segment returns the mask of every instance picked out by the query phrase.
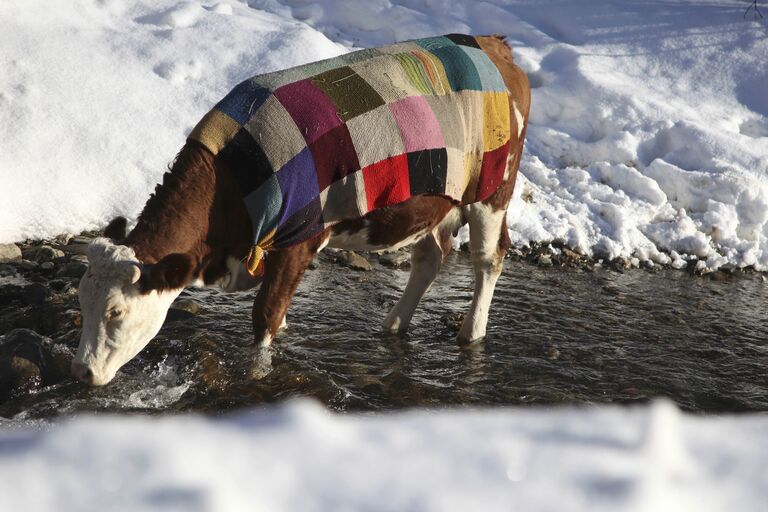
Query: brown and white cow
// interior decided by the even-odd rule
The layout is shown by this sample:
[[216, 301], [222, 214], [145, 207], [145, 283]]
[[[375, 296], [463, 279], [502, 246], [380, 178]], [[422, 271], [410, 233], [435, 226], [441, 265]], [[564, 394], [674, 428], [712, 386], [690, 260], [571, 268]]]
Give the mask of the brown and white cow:
[[522, 152], [530, 103], [530, 88], [525, 73], [514, 64], [510, 49], [500, 37], [477, 37], [484, 51], [499, 70], [509, 93], [512, 144], [502, 185], [485, 201], [459, 206], [442, 196], [420, 195], [398, 204], [375, 210], [360, 218], [343, 221], [321, 232], [318, 236], [290, 248], [268, 253], [262, 280], [251, 277], [243, 263], [253, 245], [250, 219], [230, 171], [203, 146], [189, 140], [147, 203], [134, 229], [126, 236], [126, 221], [116, 218], [89, 248], [89, 268], [79, 287], [83, 326], [79, 348], [72, 365], [73, 376], [91, 385], [104, 385], [157, 334], [173, 301], [186, 286], [217, 285], [227, 291], [244, 290], [261, 284], [251, 311], [256, 344], [268, 345], [285, 322], [286, 311], [302, 275], [316, 254], [326, 246], [357, 251], [381, 251], [413, 244], [410, 276], [402, 297], [384, 319], [383, 329], [393, 332], [405, 331], [419, 302], [432, 283], [451, 248], [451, 238], [461, 226], [468, 223], [475, 287], [472, 302], [457, 338], [464, 345], [484, 338], [490, 303], [510, 243], [505, 216], [514, 186]]

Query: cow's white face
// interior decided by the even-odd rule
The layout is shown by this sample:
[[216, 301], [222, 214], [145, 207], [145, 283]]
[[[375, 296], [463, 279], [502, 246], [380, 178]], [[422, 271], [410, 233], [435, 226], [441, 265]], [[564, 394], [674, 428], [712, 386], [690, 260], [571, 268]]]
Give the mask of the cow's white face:
[[[163, 263], [168, 259], [184, 260], [183, 255], [173, 255], [144, 270], [143, 277], [141, 263], [129, 247], [114, 244], [106, 239], [97, 239], [90, 244], [88, 253], [89, 269], [80, 281], [79, 296], [82, 313], [82, 332], [79, 347], [72, 365], [72, 373], [82, 381], [95, 385], [104, 385], [111, 381], [119, 369], [145, 347], [161, 328], [170, 305], [183, 289], [183, 284], [173, 279], [164, 280], [163, 272], [179, 272], [179, 261], [174, 261], [176, 266]], [[158, 274], [162, 286], [152, 289], [151, 273]], [[191, 269], [184, 267], [181, 271], [187, 279]]]

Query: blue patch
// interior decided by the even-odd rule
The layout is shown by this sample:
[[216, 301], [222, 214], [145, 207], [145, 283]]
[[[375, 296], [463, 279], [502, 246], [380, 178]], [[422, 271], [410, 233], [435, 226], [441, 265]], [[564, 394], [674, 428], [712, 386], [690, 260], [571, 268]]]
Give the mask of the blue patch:
[[239, 84], [216, 105], [216, 108], [229, 116], [241, 125], [245, 125], [271, 94], [269, 90], [249, 79]]

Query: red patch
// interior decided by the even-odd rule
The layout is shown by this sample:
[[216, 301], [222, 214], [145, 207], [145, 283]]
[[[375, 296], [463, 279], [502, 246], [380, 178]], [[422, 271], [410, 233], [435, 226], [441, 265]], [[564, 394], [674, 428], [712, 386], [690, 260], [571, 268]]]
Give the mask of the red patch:
[[509, 153], [510, 144], [509, 140], [506, 144], [492, 151], [486, 152], [483, 155], [481, 171], [478, 181], [476, 197], [476, 201], [483, 201], [493, 194], [502, 184]]
[[362, 169], [364, 179], [368, 211], [402, 202], [410, 198], [410, 186], [407, 154], [401, 154], [376, 163]]

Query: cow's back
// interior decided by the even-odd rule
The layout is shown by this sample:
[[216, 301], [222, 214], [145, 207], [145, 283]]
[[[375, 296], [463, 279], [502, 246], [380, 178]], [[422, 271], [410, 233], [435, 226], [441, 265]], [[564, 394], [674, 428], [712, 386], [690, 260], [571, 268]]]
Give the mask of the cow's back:
[[513, 63], [509, 47], [496, 37], [475, 37], [454, 34], [357, 52], [253, 78], [237, 86], [198, 125], [189, 137], [198, 140], [226, 163], [240, 185], [254, 228], [254, 242], [266, 248], [283, 248], [304, 241], [334, 222], [362, 217], [373, 210], [401, 203], [421, 194], [445, 196], [460, 205], [488, 199], [503, 184], [508, 152], [520, 139], [521, 115], [526, 117], [530, 100], [524, 75]]

